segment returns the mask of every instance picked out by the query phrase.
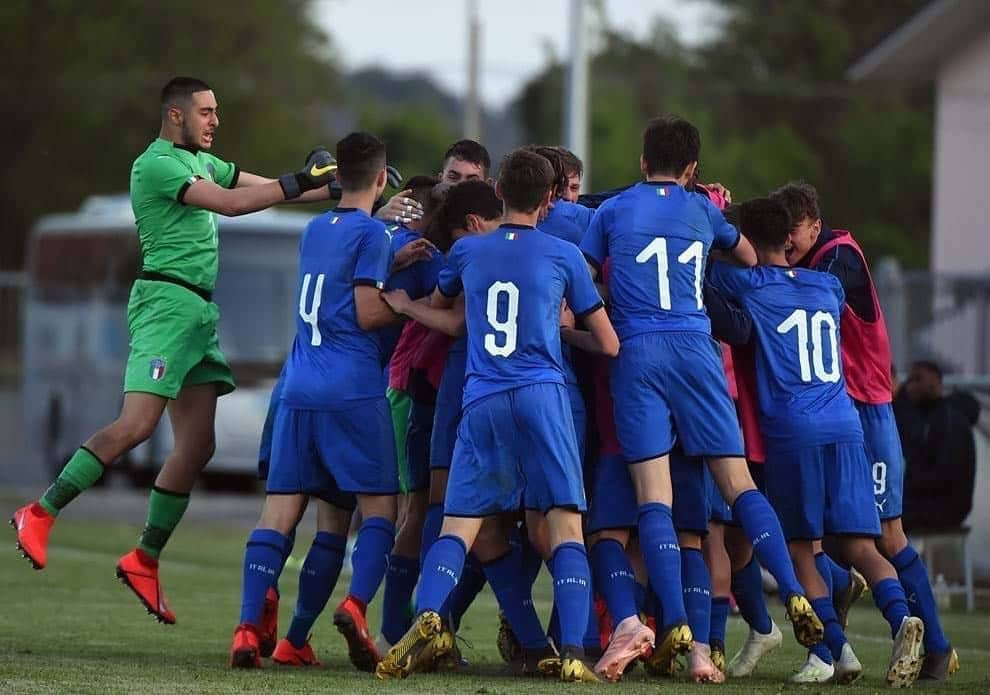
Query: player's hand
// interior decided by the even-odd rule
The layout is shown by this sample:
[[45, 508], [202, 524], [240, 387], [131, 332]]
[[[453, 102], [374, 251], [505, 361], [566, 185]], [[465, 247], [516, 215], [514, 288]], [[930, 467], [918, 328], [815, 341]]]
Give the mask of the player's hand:
[[428, 240], [424, 238], [420, 238], [400, 248], [395, 254], [391, 270], [393, 273], [420, 261], [429, 260], [437, 250], [435, 246]]
[[318, 148], [311, 151], [302, 170], [293, 174], [287, 174], [280, 177], [279, 182], [282, 187], [286, 200], [294, 199], [306, 192], [329, 184], [334, 177], [337, 167], [336, 159], [324, 148]]
[[727, 205], [732, 203], [732, 195], [730, 190], [720, 183], [713, 183], [705, 184], [706, 187], [716, 193], [722, 196]]
[[394, 290], [384, 291], [380, 294], [382, 298], [395, 313], [400, 314], [404, 314], [406, 310], [413, 300], [409, 296], [405, 290], [400, 288]]
[[412, 191], [408, 189], [396, 194], [383, 206], [376, 212], [375, 217], [387, 223], [406, 224], [422, 219], [423, 215], [423, 207], [419, 202], [410, 197]]

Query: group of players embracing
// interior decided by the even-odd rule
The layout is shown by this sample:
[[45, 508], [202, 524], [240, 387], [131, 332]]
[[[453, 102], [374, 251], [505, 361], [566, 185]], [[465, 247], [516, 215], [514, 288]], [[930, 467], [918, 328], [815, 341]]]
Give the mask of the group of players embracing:
[[[636, 659], [653, 675], [671, 676], [683, 667], [695, 682], [745, 676], [783, 640], [765, 605], [760, 567], [773, 575], [796, 638], [809, 651], [795, 681], [852, 683], [863, 670], [844, 633], [849, 606], [869, 588], [894, 640], [885, 681], [895, 687], [946, 679], [959, 663], [941, 628], [926, 570], [899, 525], [903, 460], [891, 409], [890, 351], [882, 314], [863, 253], [849, 233], [824, 225], [812, 186], [791, 182], [768, 196], [729, 206], [729, 190], [697, 182], [700, 136], [692, 124], [673, 116], [651, 120], [644, 131], [640, 184], [578, 199], [581, 163], [565, 149], [530, 145], [507, 154], [491, 186], [488, 153], [474, 141], [456, 142], [446, 154], [440, 176], [410, 178], [392, 227], [371, 216], [386, 183], [386, 145], [368, 133], [352, 133], [336, 145], [340, 205], [309, 222], [300, 247], [297, 336], [273, 396], [261, 454], [269, 495], [245, 553], [242, 613], [231, 649], [233, 667], [260, 667], [263, 655], [283, 664], [316, 664], [308, 634], [336, 585], [352, 520], [358, 525], [349, 591], [332, 616], [355, 666], [387, 680], [462, 663], [455, 636], [462, 616], [486, 582], [500, 604], [499, 651], [515, 672], [574, 681], [618, 680]], [[294, 543], [294, 529], [310, 499], [318, 506], [318, 531], [301, 570], [298, 602], [287, 636], [277, 642], [278, 577]], [[751, 631], [740, 651], [727, 665], [724, 640], [731, 591]], [[531, 589], [543, 565], [552, 577], [554, 607], [544, 627], [534, 608]], [[381, 634], [376, 641], [367, 625], [366, 608], [384, 581]], [[821, 549], [826, 536], [837, 561]]]
[[[774, 577], [797, 641], [810, 651], [795, 681], [852, 683], [863, 670], [844, 634], [849, 607], [869, 588], [894, 640], [885, 679], [891, 686], [944, 682], [959, 662], [942, 629], [926, 569], [900, 525], [904, 462], [892, 413], [889, 340], [866, 258], [850, 233], [825, 226], [813, 187], [797, 182], [734, 207], [724, 186], [699, 184], [700, 137], [695, 127], [677, 116], [653, 119], [644, 130], [640, 167], [645, 180], [625, 188], [579, 197], [581, 162], [561, 147], [529, 146], [507, 154], [492, 186], [488, 152], [475, 141], [459, 141], [446, 152], [439, 177], [417, 176], [380, 208], [385, 183], [399, 180], [380, 139], [360, 131], [308, 156], [304, 168], [271, 180], [211, 155], [219, 105], [209, 84], [178, 76], [161, 89], [161, 131], [131, 168], [131, 198], [142, 248], [142, 268], [127, 305], [131, 344], [120, 416], [80, 445], [45, 494], [13, 512], [18, 548], [37, 570], [47, 566], [49, 538], [60, 511], [99, 480], [107, 466], [150, 437], [167, 408], [175, 441], [150, 494], [147, 522], [135, 548], [119, 559], [115, 573], [158, 621], [176, 623], [160, 583], [159, 556], [185, 513], [196, 478], [213, 454], [216, 400], [235, 386], [217, 337], [218, 307], [212, 301], [219, 259], [216, 215], [243, 214], [286, 202], [340, 201], [306, 225], [299, 252], [295, 340], [272, 397], [259, 458], [268, 496], [245, 550], [241, 614], [230, 651], [231, 667], [260, 668], [263, 657], [299, 667], [318, 663], [308, 635], [336, 586], [353, 524], [358, 526], [348, 595], [332, 614], [355, 666], [386, 680], [462, 663], [455, 636], [462, 616], [486, 582], [499, 602], [498, 649], [514, 673], [578, 682], [616, 681], [639, 659], [651, 674], [670, 677], [683, 667], [695, 682], [747, 676], [783, 639], [764, 602], [761, 567]], [[317, 507], [317, 531], [303, 563], [292, 625], [278, 641], [278, 581], [294, 543], [296, 527], [310, 501]], [[739, 653], [726, 664], [725, 632], [731, 593], [751, 630]], [[531, 590], [544, 565], [552, 579], [554, 608], [545, 627], [535, 611]], [[383, 582], [382, 626], [376, 641], [365, 612]]]

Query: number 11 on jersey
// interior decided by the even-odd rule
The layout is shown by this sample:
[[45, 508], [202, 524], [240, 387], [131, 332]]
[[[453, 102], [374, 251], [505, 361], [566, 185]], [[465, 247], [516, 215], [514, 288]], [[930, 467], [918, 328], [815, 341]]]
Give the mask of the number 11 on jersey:
[[[667, 239], [663, 237], [656, 237], [636, 257], [637, 263], [648, 263], [651, 257], [656, 256], [658, 268], [659, 305], [662, 310], [672, 310]], [[697, 309], [703, 309], [702, 283], [702, 256], [704, 247], [701, 241], [693, 241], [677, 258], [678, 263], [687, 265], [694, 261], [694, 284]]]

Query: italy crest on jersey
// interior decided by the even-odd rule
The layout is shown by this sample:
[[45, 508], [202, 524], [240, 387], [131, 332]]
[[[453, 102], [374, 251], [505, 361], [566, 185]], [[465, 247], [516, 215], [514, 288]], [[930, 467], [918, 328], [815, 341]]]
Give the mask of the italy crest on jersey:
[[164, 377], [166, 369], [166, 364], [164, 359], [159, 358], [155, 358], [150, 361], [150, 378], [154, 381], [159, 381]]

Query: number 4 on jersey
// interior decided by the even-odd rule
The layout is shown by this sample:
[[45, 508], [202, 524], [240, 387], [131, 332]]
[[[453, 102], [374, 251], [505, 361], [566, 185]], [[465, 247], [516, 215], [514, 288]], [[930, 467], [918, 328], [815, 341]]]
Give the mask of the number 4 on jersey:
[[321, 301], [323, 284], [325, 275], [321, 273], [316, 276], [316, 279], [311, 307], [307, 312], [306, 308], [308, 291], [312, 276], [310, 273], [306, 273], [303, 278], [299, 301], [299, 314], [303, 321], [310, 325], [312, 330], [311, 341], [311, 345], [317, 347], [321, 345], [322, 339], [318, 324], [318, 314]]

